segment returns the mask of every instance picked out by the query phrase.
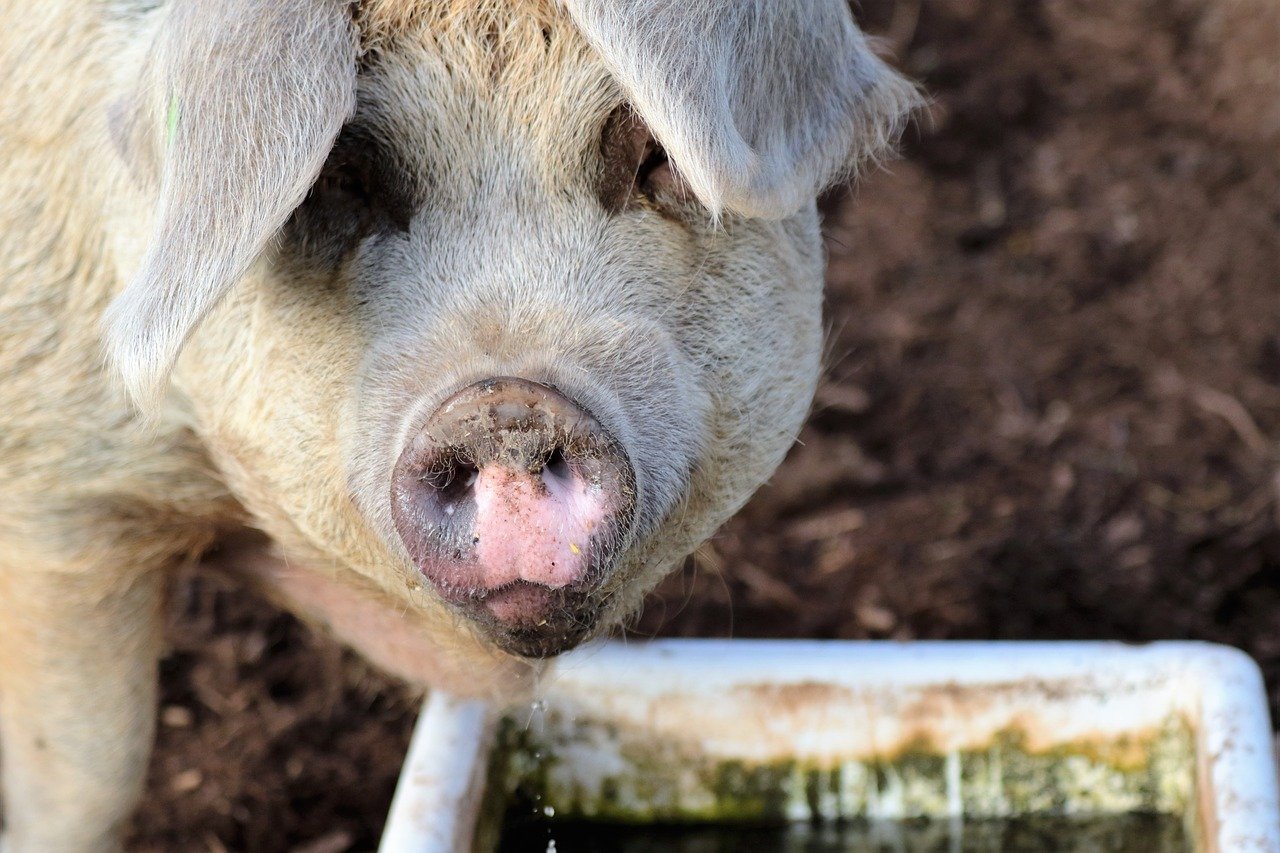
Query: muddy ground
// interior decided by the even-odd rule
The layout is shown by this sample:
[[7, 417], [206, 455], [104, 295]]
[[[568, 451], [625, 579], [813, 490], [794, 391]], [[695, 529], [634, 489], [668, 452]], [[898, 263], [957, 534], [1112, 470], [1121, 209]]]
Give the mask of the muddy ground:
[[[860, 14], [935, 97], [932, 119], [909, 136], [902, 159], [863, 181], [855, 194], [828, 198], [830, 367], [816, 413], [786, 465], [745, 511], [660, 591], [630, 634], [852, 638], [1198, 638], [1240, 645], [1258, 658], [1280, 700], [1280, 285], [1280, 7], [1267, 0], [869, 0]], [[290, 850], [320, 853], [370, 849], [378, 838], [416, 702], [336, 647], [214, 577], [193, 577], [176, 595], [152, 793], [132, 833], [137, 850]]]

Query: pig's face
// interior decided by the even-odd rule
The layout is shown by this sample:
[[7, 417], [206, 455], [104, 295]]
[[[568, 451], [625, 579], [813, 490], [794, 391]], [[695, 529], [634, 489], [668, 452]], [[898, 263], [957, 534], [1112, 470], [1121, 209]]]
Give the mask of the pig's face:
[[[478, 49], [470, 31], [406, 35], [369, 58], [355, 117], [340, 139], [380, 139], [380, 148], [333, 162], [289, 229], [281, 275], [270, 286], [336, 288], [348, 293], [368, 345], [356, 375], [349, 378], [351, 422], [343, 426], [345, 461], [355, 499], [383, 538], [449, 601], [501, 645], [527, 655], [561, 651], [636, 603], [662, 570], [708, 535], [773, 471], [795, 435], [812, 396], [820, 348], [821, 249], [812, 208], [781, 222], [728, 217], [719, 228], [675, 176], [596, 54], [568, 26], [540, 26], [529, 17], [498, 36], [516, 53], [487, 75], [498, 45]], [[380, 223], [349, 210], [355, 200], [337, 174], [375, 175], [357, 195], [396, 211]], [[523, 379], [556, 393], [506, 383], [467, 392], [476, 383], [504, 377]], [[379, 180], [401, 196], [383, 202]], [[367, 234], [346, 233], [359, 220]]]
[[[482, 641], [521, 656], [541, 657], [567, 649], [631, 611], [666, 569], [701, 542], [771, 474], [792, 441], [811, 399], [819, 368], [822, 253], [810, 183], [799, 191], [759, 163], [747, 177], [717, 172], [714, 116], [688, 116], [647, 92], [655, 84], [629, 67], [626, 52], [649, 32], [619, 36], [607, 3], [579, 3], [575, 17], [537, 3], [460, 3], [431, 13], [400, 2], [368, 5], [356, 25], [363, 55], [340, 129], [316, 159], [320, 172], [250, 272], [191, 338], [177, 375], [233, 488], [290, 554], [360, 573], [416, 610], [447, 611]], [[780, 131], [769, 124], [754, 147], [766, 148]], [[872, 65], [884, 85], [899, 86], [882, 66]], [[909, 100], [903, 89], [895, 97], [893, 120]]]

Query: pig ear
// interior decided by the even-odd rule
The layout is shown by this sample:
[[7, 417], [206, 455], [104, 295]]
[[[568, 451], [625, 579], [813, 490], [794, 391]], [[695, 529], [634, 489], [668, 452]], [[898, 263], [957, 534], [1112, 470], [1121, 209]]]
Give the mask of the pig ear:
[[151, 48], [137, 94], [126, 101], [128, 145], [137, 170], [159, 179], [159, 193], [151, 239], [136, 276], [108, 310], [105, 320], [106, 353], [134, 400], [146, 410], [162, 396], [167, 377], [187, 337], [253, 263], [314, 182], [337, 135], [354, 106], [357, 40], [348, 0], [173, 0]]
[[922, 103], [917, 90], [874, 55], [853, 20], [846, 0], [563, 0], [574, 21], [604, 59], [689, 186], [715, 216], [725, 209], [744, 215], [777, 218], [792, 214], [832, 182], [853, 172], [859, 164], [885, 154], [897, 138], [909, 114]]

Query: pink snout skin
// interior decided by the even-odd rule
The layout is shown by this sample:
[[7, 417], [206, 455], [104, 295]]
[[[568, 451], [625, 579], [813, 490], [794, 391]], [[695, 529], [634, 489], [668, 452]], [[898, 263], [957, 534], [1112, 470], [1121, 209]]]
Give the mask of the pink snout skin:
[[415, 565], [440, 597], [473, 622], [481, 633], [508, 652], [527, 657], [547, 657], [571, 648], [594, 630], [607, 595], [599, 591], [630, 535], [637, 492], [634, 470], [621, 446], [590, 413], [555, 388], [520, 378], [498, 377], [473, 383], [440, 404], [408, 442], [393, 471], [391, 493], [393, 521]]
[[[480, 585], [491, 591], [521, 580], [550, 589], [560, 589], [582, 579], [587, 574], [589, 546], [594, 531], [609, 513], [608, 501], [599, 488], [593, 487], [577, 475], [558, 477], [544, 471], [540, 476], [491, 463], [479, 471], [474, 488], [476, 559], [480, 572]], [[501, 599], [491, 602], [491, 610], [505, 609]], [[501, 620], [504, 614], [493, 612]]]

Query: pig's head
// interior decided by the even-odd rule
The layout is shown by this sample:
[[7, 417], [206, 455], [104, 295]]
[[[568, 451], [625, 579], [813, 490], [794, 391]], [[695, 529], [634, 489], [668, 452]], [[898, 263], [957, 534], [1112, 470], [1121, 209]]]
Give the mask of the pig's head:
[[228, 483], [287, 553], [363, 579], [407, 608], [451, 613], [476, 643], [530, 658], [558, 653], [625, 616], [664, 573], [735, 511], [778, 465], [807, 412], [820, 366], [822, 255], [814, 198], [824, 186], [885, 149], [915, 101], [914, 90], [870, 53], [843, 0], [367, 0], [174, 0], [149, 14], [145, 69], [116, 132], [137, 187], [137, 209], [153, 211], [151, 237], [130, 284], [109, 312], [106, 344], [133, 398], [152, 410], [174, 384], [193, 410]]

